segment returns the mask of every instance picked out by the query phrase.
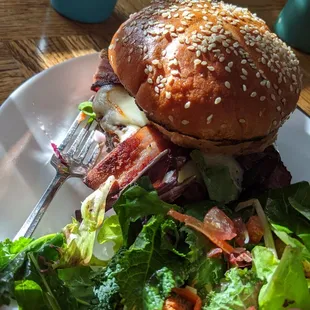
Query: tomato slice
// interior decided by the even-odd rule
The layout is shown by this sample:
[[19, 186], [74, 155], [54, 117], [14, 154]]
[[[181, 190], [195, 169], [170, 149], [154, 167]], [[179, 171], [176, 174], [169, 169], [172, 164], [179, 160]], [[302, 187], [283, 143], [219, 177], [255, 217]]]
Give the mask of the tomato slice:
[[219, 240], [230, 240], [237, 236], [236, 231], [233, 221], [222, 211], [218, 208], [217, 207], [213, 207], [213, 208], [209, 210], [204, 219], [204, 227], [208, 227], [207, 228], [212, 234], [215, 237]]
[[246, 225], [248, 231], [250, 242], [253, 244], [258, 244], [261, 240], [264, 235], [264, 229], [258, 216], [251, 216], [246, 224]]
[[[214, 224], [212, 224], [212, 223], [208, 217], [208, 223], [202, 222], [197, 219], [193, 217], [188, 215], [182, 214], [174, 210], [169, 210], [168, 215], [181, 222], [184, 222], [186, 226], [189, 226], [205, 235], [211, 241], [225, 252], [229, 254], [233, 253], [234, 252], [234, 248], [228, 243], [222, 239], [217, 238], [219, 237], [216, 236], [220, 236], [220, 238], [224, 235], [219, 234], [215, 233], [220, 229], [216, 228], [213, 228]], [[216, 226], [218, 224], [216, 223], [215, 223]]]

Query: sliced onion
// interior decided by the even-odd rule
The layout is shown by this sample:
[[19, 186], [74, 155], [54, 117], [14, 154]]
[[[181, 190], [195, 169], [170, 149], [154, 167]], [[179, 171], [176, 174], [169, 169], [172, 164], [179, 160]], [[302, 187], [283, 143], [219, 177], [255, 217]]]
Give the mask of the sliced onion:
[[278, 257], [271, 230], [269, 224], [269, 223], [263, 209], [258, 199], [250, 199], [250, 200], [243, 202], [239, 203], [236, 208], [237, 209], [234, 210], [239, 211], [247, 207], [253, 206], [255, 209], [257, 214], [260, 219], [264, 229], [264, 239], [266, 247], [273, 251], [274, 254], [276, 258]]

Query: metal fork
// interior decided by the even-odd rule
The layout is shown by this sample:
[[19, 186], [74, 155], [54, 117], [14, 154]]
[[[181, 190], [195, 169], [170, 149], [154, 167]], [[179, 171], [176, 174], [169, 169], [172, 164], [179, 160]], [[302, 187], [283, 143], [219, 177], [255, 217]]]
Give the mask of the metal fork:
[[15, 241], [21, 237], [31, 237], [31, 236], [42, 218], [53, 198], [59, 189], [66, 180], [71, 177], [76, 177], [80, 178], [85, 175], [89, 168], [93, 166], [100, 152], [100, 148], [98, 143], [93, 140], [95, 131], [98, 127], [98, 123], [94, 120], [91, 124], [88, 117], [81, 122], [82, 112], [80, 112], [68, 131], [66, 136], [58, 148], [59, 153], [53, 155], [50, 161], [51, 165], [56, 169], [56, 174], [46, 190], [14, 238]]

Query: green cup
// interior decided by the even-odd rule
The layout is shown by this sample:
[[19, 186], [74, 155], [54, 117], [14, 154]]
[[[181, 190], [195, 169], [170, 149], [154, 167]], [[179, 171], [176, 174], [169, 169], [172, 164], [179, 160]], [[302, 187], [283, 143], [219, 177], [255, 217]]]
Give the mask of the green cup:
[[285, 6], [281, 12], [274, 26], [275, 31], [279, 37], [289, 45], [306, 53], [310, 53], [310, 0], [288, 0]]

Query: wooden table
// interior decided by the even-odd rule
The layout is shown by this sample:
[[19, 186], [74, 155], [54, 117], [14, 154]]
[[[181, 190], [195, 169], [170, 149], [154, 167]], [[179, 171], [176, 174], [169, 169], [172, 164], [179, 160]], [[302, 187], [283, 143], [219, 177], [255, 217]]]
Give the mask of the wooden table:
[[[50, 5], [48, 0], [0, 0], [0, 104], [24, 81], [35, 74], [56, 64], [68, 59], [101, 50], [102, 48], [107, 47], [112, 36], [120, 24], [129, 14], [138, 10], [147, 5], [151, 0], [119, 0], [114, 13], [106, 22], [99, 24], [83, 24], [69, 20], [56, 13]], [[226, 0], [235, 4], [249, 7], [251, 11], [255, 12], [272, 27], [279, 13], [285, 4], [286, 0]], [[301, 109], [310, 115], [310, 55], [297, 52], [304, 75], [304, 87], [300, 97], [299, 104]]]

